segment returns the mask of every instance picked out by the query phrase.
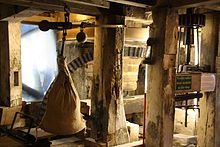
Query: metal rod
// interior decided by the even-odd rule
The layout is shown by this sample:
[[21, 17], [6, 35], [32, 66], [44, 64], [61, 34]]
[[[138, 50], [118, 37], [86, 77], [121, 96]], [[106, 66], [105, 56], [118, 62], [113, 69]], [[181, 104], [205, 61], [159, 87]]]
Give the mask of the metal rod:
[[30, 122], [29, 127], [27, 132], [28, 136], [30, 133], [31, 127], [32, 129], [33, 120], [34, 119], [30, 118]]
[[[194, 109], [193, 107], [197, 106], [196, 107], [199, 107], [199, 105], [179, 105], [175, 107], [182, 108], [182, 107], [192, 107], [192, 109]], [[196, 108], [195, 109], [196, 109]]]
[[14, 117], [12, 123], [10, 130], [12, 131], [14, 125], [18, 114], [20, 112], [16, 112]]
[[197, 46], [198, 60], [198, 66], [200, 66], [200, 50], [199, 37], [199, 27], [196, 28], [197, 32]]
[[179, 37], [178, 50], [177, 49], [178, 53], [178, 57], [177, 68], [177, 72], [179, 72], [178, 67], [179, 69], [180, 61], [180, 53], [181, 39], [181, 33], [182, 27], [180, 27]]
[[146, 92], [144, 95], [144, 118], [143, 131], [143, 147], [145, 146], [145, 142], [144, 144], [145, 138], [145, 131], [146, 123], [145, 125], [146, 121], [146, 105], [147, 107], [146, 102], [146, 98], [147, 100], [146, 96]]
[[189, 94], [177, 95], [175, 97], [175, 101], [181, 101], [189, 99], [200, 98], [202, 98], [203, 94], [201, 93], [193, 93]]
[[83, 22], [80, 24], [76, 24], [69, 22], [66, 19], [64, 20], [68, 22], [50, 22], [46, 20], [44, 20], [40, 22], [27, 22], [25, 23], [31, 24], [38, 25], [40, 29], [40, 30], [44, 31], [48, 31], [49, 29], [60, 30], [67, 29], [82, 28], [80, 27], [85, 28], [94, 27], [111, 28], [147, 28], [152, 26], [148, 25], [145, 25], [141, 27], [129, 27], [125, 25], [119, 24], [100, 25], [92, 24], [87, 23]]
[[186, 65], [189, 65], [190, 63], [190, 55], [191, 49], [189, 44], [187, 44], [187, 50], [186, 61]]
[[65, 55], [64, 54], [65, 43], [66, 39], [66, 34], [64, 30], [63, 34], [62, 43], [61, 52], [61, 56]]
[[[185, 111], [185, 127], [187, 127], [187, 120], [188, 108], [186, 106]], [[186, 102], [186, 105], [188, 105], [188, 100], [184, 101]]]

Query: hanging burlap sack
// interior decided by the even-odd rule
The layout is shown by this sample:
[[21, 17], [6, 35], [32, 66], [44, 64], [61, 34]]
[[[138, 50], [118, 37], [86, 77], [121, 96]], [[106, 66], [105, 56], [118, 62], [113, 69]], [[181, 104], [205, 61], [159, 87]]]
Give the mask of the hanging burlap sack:
[[59, 67], [59, 71], [58, 75], [53, 83], [49, 89], [46, 95], [48, 99], [47, 102], [47, 106], [46, 111], [40, 124], [40, 127], [46, 131], [57, 135], [67, 135], [76, 133], [84, 129], [85, 127], [85, 121], [84, 121], [80, 112], [80, 100], [78, 94], [71, 78], [71, 76], [67, 67], [64, 57], [59, 57], [58, 65]]

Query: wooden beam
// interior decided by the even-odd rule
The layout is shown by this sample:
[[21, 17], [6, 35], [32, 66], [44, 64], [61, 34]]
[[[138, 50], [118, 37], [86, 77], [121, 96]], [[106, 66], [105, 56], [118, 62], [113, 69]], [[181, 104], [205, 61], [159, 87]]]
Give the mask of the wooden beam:
[[38, 24], [40, 21], [45, 20], [52, 22], [56, 22], [57, 20], [57, 18], [53, 17], [38, 16], [36, 15], [37, 16], [33, 16], [25, 19], [21, 21], [23, 24]]
[[106, 0], [63, 0], [61, 1], [75, 3], [85, 5], [98, 7], [105, 8], [109, 8], [109, 4], [110, 6], [109, 2], [106, 2]]
[[95, 15], [99, 15], [101, 14], [99, 9], [98, 8], [84, 5], [71, 2], [65, 2], [61, 0], [34, 0], [36, 1], [30, 0], [10, 0], [4, 1], [6, 0], [0, 0], [1, 4], [2, 3], [8, 4], [21, 6], [28, 7], [33, 9], [37, 9], [45, 11], [64, 11], [64, 5], [67, 4], [70, 9], [70, 12], [80, 14]]
[[206, 6], [201, 7], [203, 8], [210, 9], [211, 10], [220, 11], [220, 1], [219, 3], [213, 4]]
[[[217, 126], [219, 122], [219, 116], [215, 115], [217, 114], [219, 115], [217, 111], [215, 110], [219, 110], [219, 106], [215, 107], [219, 102], [219, 91], [219, 87], [216, 87], [216, 91], [212, 92], [206, 92], [203, 97], [200, 101], [199, 103], [200, 107], [200, 117], [198, 123], [198, 133], [197, 131], [198, 136], [197, 140], [198, 144], [199, 147], [216, 147], [220, 145], [215, 146], [215, 141], [220, 139], [218, 137], [219, 133], [215, 128]], [[215, 60], [216, 55], [218, 47], [218, 15], [220, 14], [209, 13], [207, 14], [206, 15], [206, 23], [204, 28], [202, 28], [201, 35], [201, 57], [200, 61], [202, 66], [206, 65], [210, 65], [211, 67], [211, 72], [215, 72]], [[217, 76], [217, 84], [219, 81], [219, 76]], [[218, 117], [218, 121], [216, 120], [217, 124], [215, 125], [215, 121]], [[215, 136], [215, 132], [216, 134], [218, 136]]]
[[107, 1], [121, 4], [128, 5], [136, 7], [146, 8], [150, 6], [144, 3], [137, 2], [129, 0], [109, 0]]
[[13, 16], [11, 15], [15, 15], [15, 14], [20, 12], [26, 9], [27, 9], [27, 7], [19, 6], [4, 4], [0, 4], [0, 20], [4, 19], [5, 18]]
[[175, 97], [174, 99], [175, 89], [175, 64], [177, 48], [178, 20], [178, 15], [176, 11], [168, 8], [154, 8], [152, 12], [153, 18], [153, 27], [151, 31], [150, 36], [155, 39], [155, 43], [152, 47], [153, 52], [154, 64], [152, 65], [148, 65], [147, 85], [147, 114], [146, 125], [145, 146], [154, 147], [172, 147], [173, 139], [174, 119]]
[[[107, 147], [108, 146], [112, 146], [129, 142], [128, 129], [127, 131], [123, 100], [122, 79], [122, 62], [124, 43], [124, 38], [125, 32], [124, 28], [95, 28], [94, 59], [93, 64], [93, 78], [92, 99], [91, 97], [92, 105], [92, 136], [96, 141], [105, 143]], [[124, 17], [119, 17], [107, 15], [102, 15], [97, 18], [97, 24], [116, 24], [114, 23], [124, 24]]]
[[219, 147], [220, 145], [220, 139], [219, 141], [218, 136], [220, 136], [220, 124], [219, 126], [220, 122], [220, 98], [219, 100], [220, 94], [220, 20], [219, 22], [220, 18], [220, 14], [219, 14], [217, 19], [218, 21], [218, 29], [217, 27], [218, 31], [217, 30], [218, 34], [218, 51], [216, 59], [216, 69], [215, 67], [216, 71], [216, 94], [215, 111], [215, 147]]
[[144, 13], [148, 10], [146, 8], [134, 7], [135, 6], [122, 5], [114, 3], [112, 3], [109, 10], [105, 11], [105, 14], [112, 14], [117, 15], [124, 16], [137, 19], [147, 19], [147, 18], [149, 15], [149, 13]]
[[0, 35], [0, 97], [1, 99], [0, 104], [3, 106], [16, 106], [21, 105], [22, 101], [22, 92], [21, 71], [21, 51], [20, 46], [21, 40], [20, 23], [8, 22], [0, 22], [0, 33], [3, 35]]
[[211, 5], [218, 3], [219, 3], [219, 0], [183, 0], [185, 1], [181, 0], [171, 0], [169, 3], [170, 6], [178, 8], [182, 8], [197, 7], [201, 7]]
[[0, 4], [0, 20], [3, 21], [11, 21], [16, 22], [24, 20], [25, 18], [40, 14], [41, 13], [44, 11], [29, 9], [31, 8], [21, 6], [13, 5], [4, 4]]

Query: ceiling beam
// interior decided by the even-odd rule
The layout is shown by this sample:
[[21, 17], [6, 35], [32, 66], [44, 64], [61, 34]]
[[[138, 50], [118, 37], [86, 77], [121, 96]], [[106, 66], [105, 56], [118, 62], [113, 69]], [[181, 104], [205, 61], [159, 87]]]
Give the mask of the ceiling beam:
[[218, 11], [220, 11], [220, 3], [216, 4], [210, 5], [207, 6], [204, 6], [204, 8], [213, 10]]
[[122, 4], [129, 5], [137, 7], [146, 8], [148, 5], [141, 3], [134, 2], [126, 0], [108, 0], [109, 2], [113, 2]]
[[19, 6], [13, 5], [4, 4], [0, 4], [0, 21], [11, 21], [16, 22], [21, 21], [27, 18], [28, 17], [29, 17], [40, 14], [41, 12], [42, 14], [42, 11], [29, 9], [28, 7]]
[[105, 8], [109, 8], [109, 4], [110, 6], [109, 2], [108, 2], [105, 0], [62, 0], [60, 1], [75, 3], [85, 5], [98, 7]]
[[170, 3], [171, 6], [177, 8], [182, 8], [197, 7], [203, 7], [216, 4], [219, 3], [219, 0], [171, 0]]
[[6, 3], [8, 4], [21, 6], [28, 7], [34, 9], [38, 9], [46, 11], [64, 11], [64, 6], [65, 4], [69, 6], [70, 12], [75, 13], [81, 14], [94, 15], [99, 15], [101, 14], [99, 9], [95, 7], [84, 5], [72, 2], [65, 2], [62, 0], [0, 0], [0, 3]]

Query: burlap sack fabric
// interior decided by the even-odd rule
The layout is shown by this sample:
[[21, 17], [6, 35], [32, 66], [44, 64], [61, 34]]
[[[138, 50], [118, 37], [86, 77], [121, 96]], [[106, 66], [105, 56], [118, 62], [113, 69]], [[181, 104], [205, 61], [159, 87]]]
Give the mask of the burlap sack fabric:
[[46, 111], [40, 124], [40, 127], [46, 131], [57, 135], [67, 135], [76, 133], [84, 129], [85, 127], [85, 121], [84, 121], [80, 112], [80, 100], [78, 94], [74, 85], [64, 57], [59, 57], [58, 65], [59, 67], [59, 72], [55, 80], [49, 89], [50, 89], [46, 95], [48, 96], [47, 107]]

